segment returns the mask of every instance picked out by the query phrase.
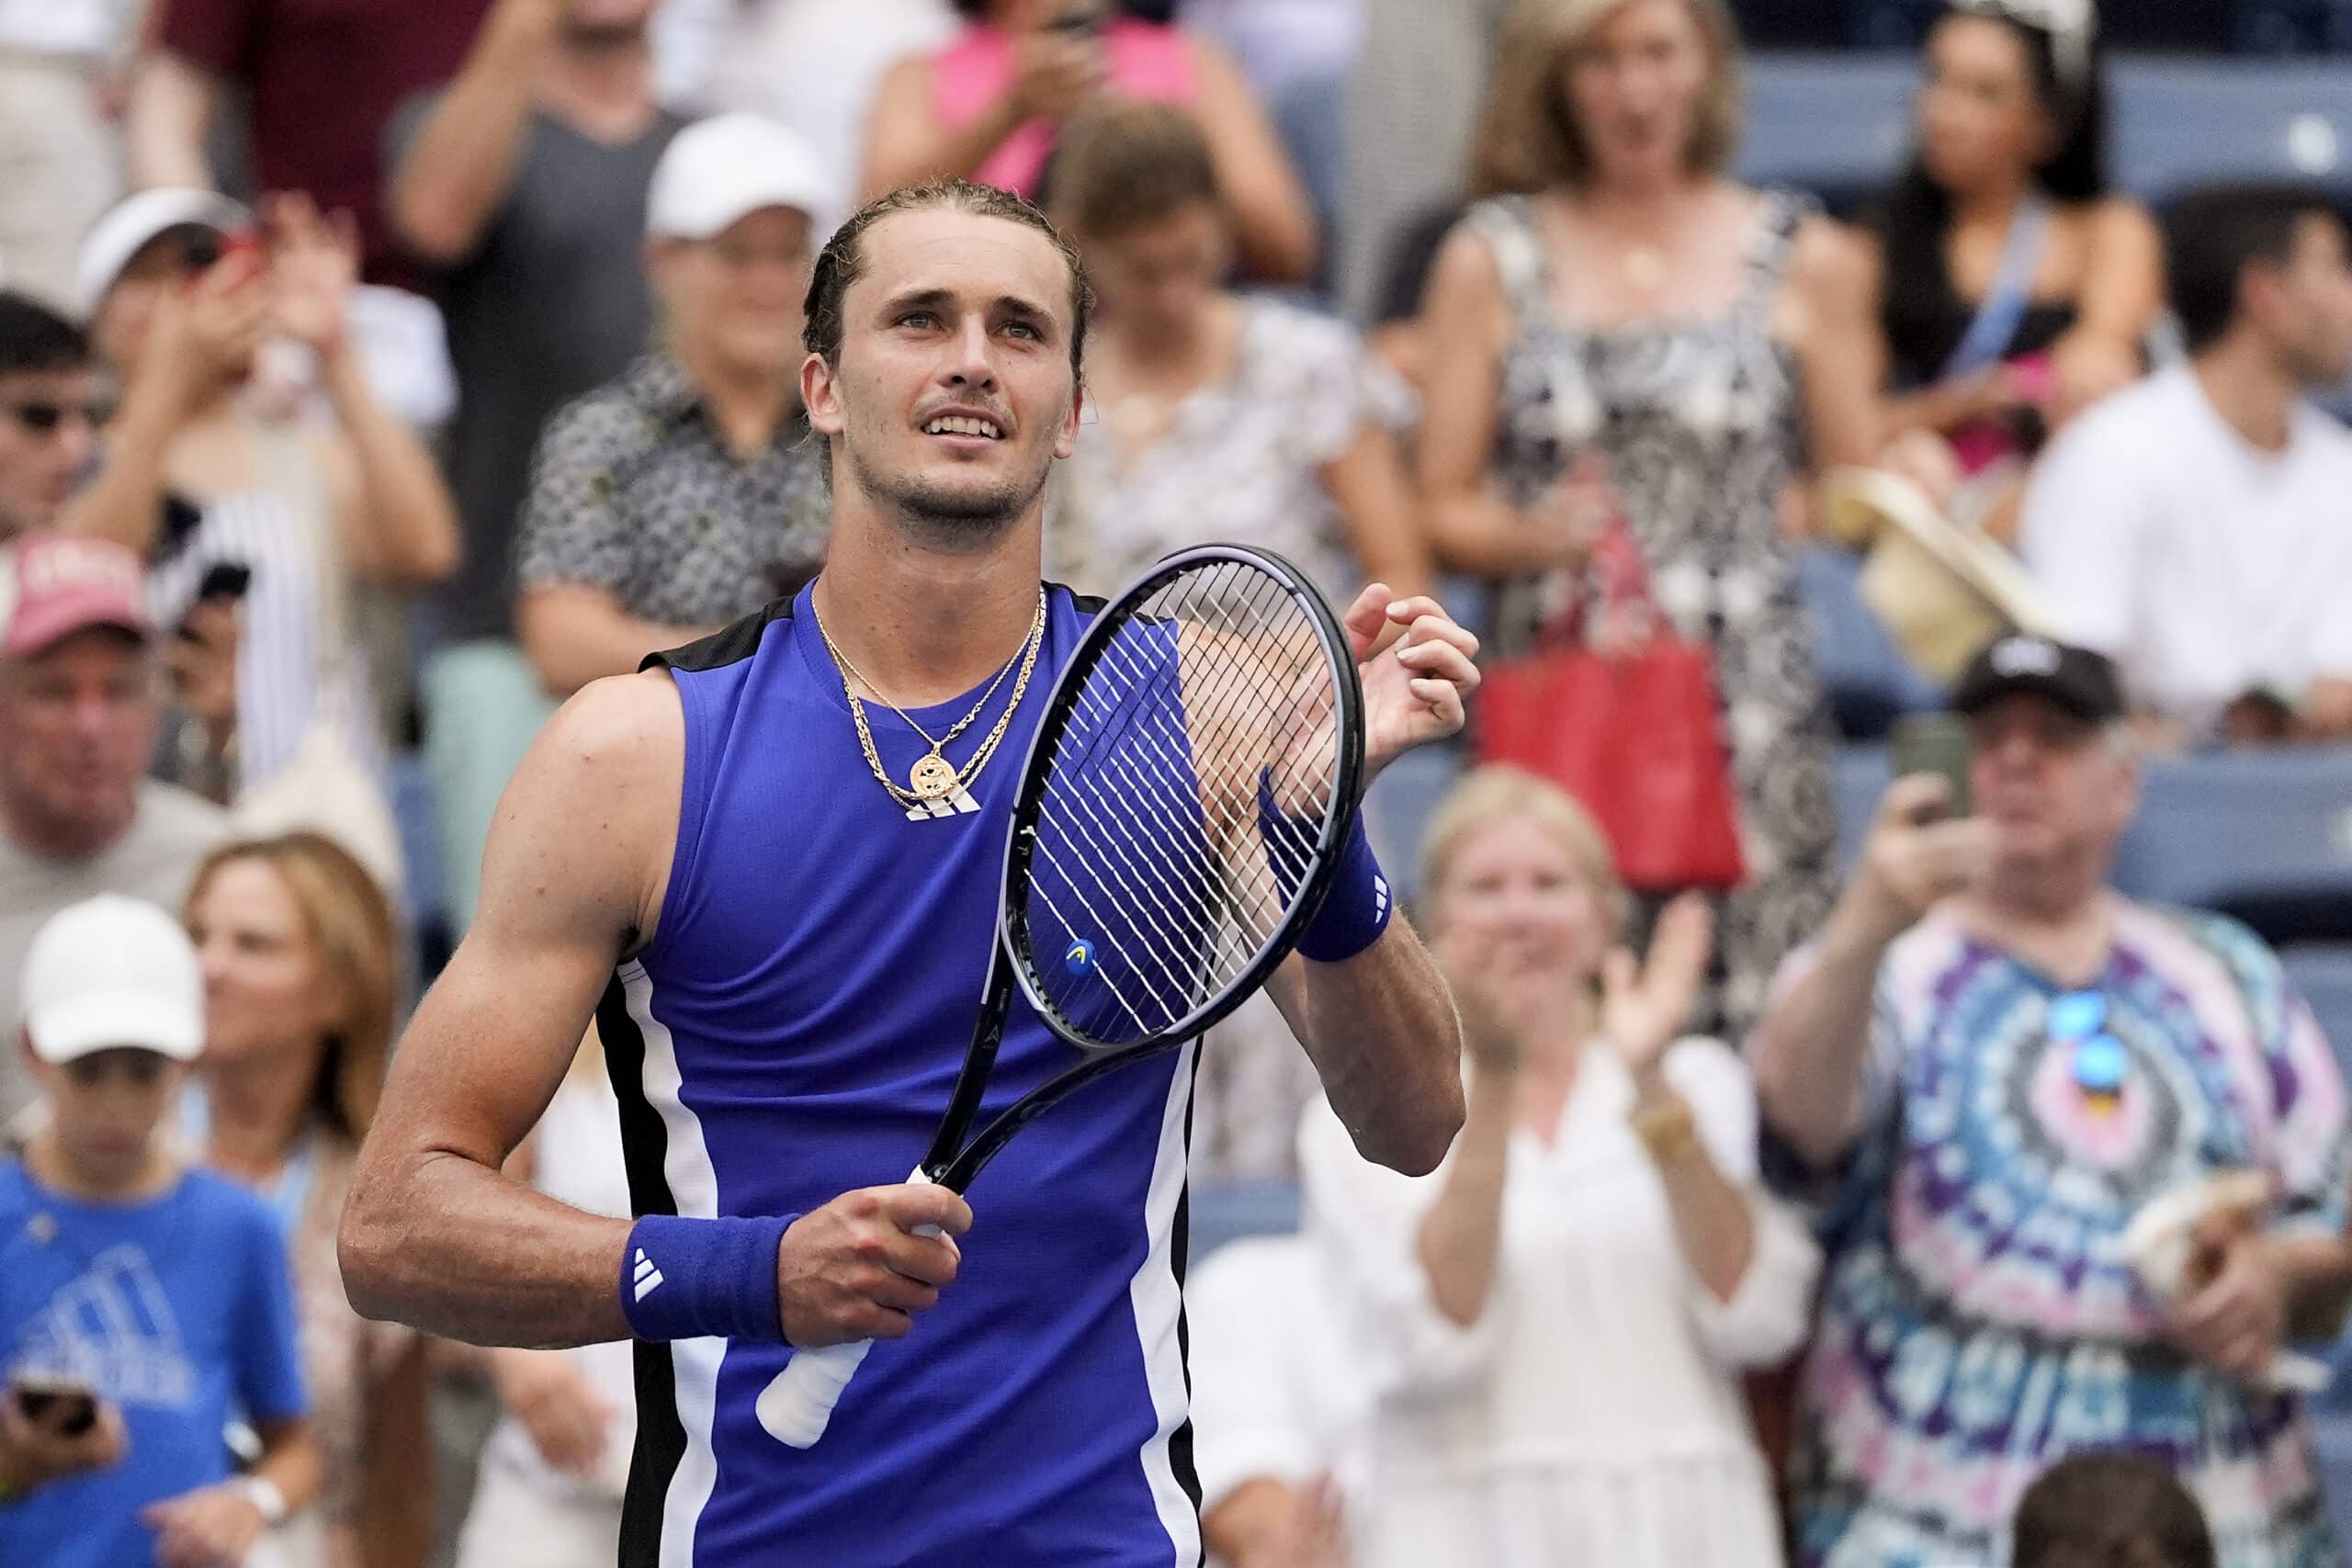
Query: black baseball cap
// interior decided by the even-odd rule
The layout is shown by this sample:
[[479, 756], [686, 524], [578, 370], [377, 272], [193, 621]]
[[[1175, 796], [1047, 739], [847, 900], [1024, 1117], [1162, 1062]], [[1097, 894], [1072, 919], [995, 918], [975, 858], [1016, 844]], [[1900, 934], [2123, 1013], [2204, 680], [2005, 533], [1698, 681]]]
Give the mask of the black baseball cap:
[[1972, 660], [1953, 688], [1950, 705], [1960, 714], [1972, 715], [2010, 694], [2022, 692], [2042, 696], [2085, 722], [2099, 725], [2123, 717], [2128, 710], [2114, 662], [2102, 654], [2037, 635], [2011, 633], [1996, 639]]

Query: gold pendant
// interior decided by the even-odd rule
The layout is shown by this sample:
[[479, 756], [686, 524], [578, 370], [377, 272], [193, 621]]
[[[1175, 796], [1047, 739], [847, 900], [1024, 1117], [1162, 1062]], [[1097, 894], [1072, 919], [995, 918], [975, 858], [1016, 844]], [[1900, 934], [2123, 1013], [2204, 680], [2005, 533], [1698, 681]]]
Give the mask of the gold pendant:
[[952, 795], [961, 784], [958, 771], [942, 756], [934, 752], [917, 760], [910, 772], [910, 782], [912, 792], [922, 800], [938, 800]]

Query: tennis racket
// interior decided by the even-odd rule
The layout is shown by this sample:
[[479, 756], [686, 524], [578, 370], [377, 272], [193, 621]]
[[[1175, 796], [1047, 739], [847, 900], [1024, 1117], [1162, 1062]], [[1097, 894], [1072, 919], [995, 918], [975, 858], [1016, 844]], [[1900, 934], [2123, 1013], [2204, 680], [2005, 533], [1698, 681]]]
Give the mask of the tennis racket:
[[[967, 1059], [936, 1136], [912, 1179], [963, 1191], [1018, 1130], [1081, 1087], [1120, 1067], [1180, 1046], [1225, 1018], [1267, 981], [1320, 907], [1354, 821], [1363, 767], [1363, 699], [1352, 649], [1340, 623], [1303, 574], [1276, 556], [1251, 547], [1210, 545], [1170, 556], [1115, 599], [1087, 628], [1053, 689], [1024, 762], [1012, 806], [994, 951]], [[814, 1445], [872, 1342], [800, 1350], [756, 1400], [757, 1418], [773, 1437], [797, 1449]], [[971, 1136], [1016, 989], [1079, 1059]]]

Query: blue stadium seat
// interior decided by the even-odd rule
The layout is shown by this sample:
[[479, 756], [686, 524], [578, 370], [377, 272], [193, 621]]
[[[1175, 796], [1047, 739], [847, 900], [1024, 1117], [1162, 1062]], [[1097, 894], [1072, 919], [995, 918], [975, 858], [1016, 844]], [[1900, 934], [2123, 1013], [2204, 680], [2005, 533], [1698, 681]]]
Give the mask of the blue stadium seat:
[[1838, 547], [1815, 546], [1801, 551], [1798, 560], [1798, 589], [1812, 619], [1818, 665], [1838, 731], [1849, 741], [1881, 739], [1899, 715], [1941, 706], [1943, 690], [1909, 662], [1860, 594], [1862, 558]]
[[2149, 765], [2140, 821], [2122, 847], [2116, 875], [2118, 886], [2143, 897], [2222, 910], [2244, 919], [2274, 943], [2352, 941], [2352, 750], [2330, 748], [2207, 755]]
[[1841, 878], [1854, 865], [1892, 773], [1887, 751], [1881, 746], [1850, 746], [1838, 749], [1832, 761], [1832, 795], [1838, 818], [1838, 863]]
[[1737, 167], [1741, 178], [1756, 184], [1791, 186], [1816, 192], [1836, 211], [1848, 216], [1886, 185], [1896, 170], [1910, 141], [1909, 106], [1917, 67], [1911, 52], [1886, 53], [1790, 53], [1752, 59], [1747, 71], [1747, 118]]
[[390, 801], [401, 840], [403, 864], [403, 905], [410, 930], [416, 931], [444, 914], [441, 858], [437, 849], [436, 822], [431, 780], [420, 753], [403, 752], [393, 757], [388, 767]]
[[2311, 1005], [2348, 1079], [2352, 1079], [2352, 945], [2324, 944], [2290, 947], [2280, 955], [2288, 976]]
[[1296, 1184], [1272, 1181], [1196, 1186], [1188, 1194], [1189, 1235], [1187, 1263], [1195, 1265], [1219, 1247], [1246, 1236], [1292, 1234], [1299, 1228], [1303, 1197]]
[[2116, 176], [2124, 186], [2161, 204], [2197, 184], [2240, 179], [2302, 180], [2352, 191], [2352, 75], [2335, 64], [2314, 62], [2132, 62], [2114, 70], [2113, 152]]

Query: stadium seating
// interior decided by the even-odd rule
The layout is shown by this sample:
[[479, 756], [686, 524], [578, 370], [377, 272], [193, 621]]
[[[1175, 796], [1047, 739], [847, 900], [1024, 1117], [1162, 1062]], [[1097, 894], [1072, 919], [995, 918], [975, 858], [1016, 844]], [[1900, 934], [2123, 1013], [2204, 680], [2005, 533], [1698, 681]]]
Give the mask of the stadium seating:
[[1266, 1182], [1196, 1186], [1187, 1195], [1190, 1233], [1187, 1261], [1195, 1265], [1225, 1244], [1250, 1235], [1291, 1234], [1300, 1227], [1302, 1192], [1294, 1183]]
[[[2160, 204], [2195, 185], [2222, 179], [2306, 179], [2352, 191], [2352, 73], [2321, 62], [2126, 59], [2112, 65], [2114, 173], [2120, 186]], [[1757, 57], [1748, 70], [1749, 119], [1738, 167], [1743, 178], [1815, 190], [1837, 211], [1851, 213], [1894, 175], [1909, 143], [1910, 98], [1917, 81], [1917, 61], [1908, 51], [1853, 53], [1796, 52]]]

